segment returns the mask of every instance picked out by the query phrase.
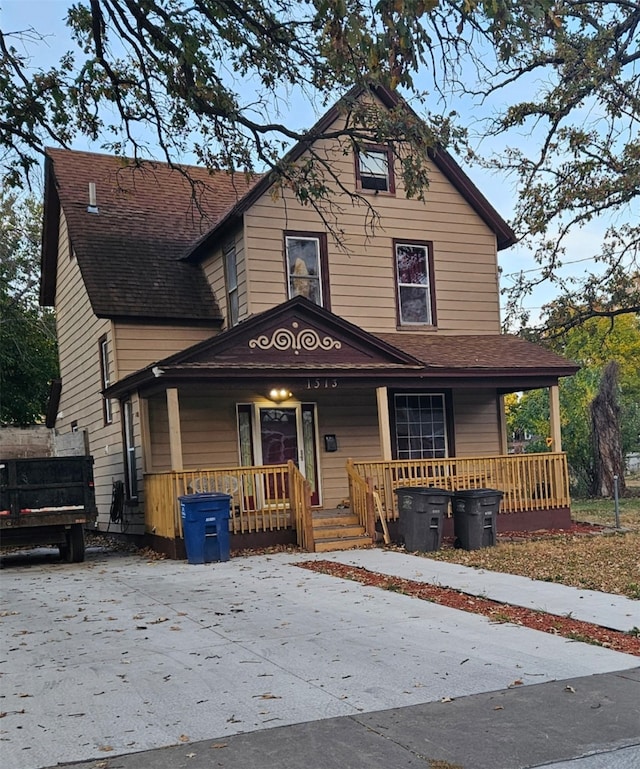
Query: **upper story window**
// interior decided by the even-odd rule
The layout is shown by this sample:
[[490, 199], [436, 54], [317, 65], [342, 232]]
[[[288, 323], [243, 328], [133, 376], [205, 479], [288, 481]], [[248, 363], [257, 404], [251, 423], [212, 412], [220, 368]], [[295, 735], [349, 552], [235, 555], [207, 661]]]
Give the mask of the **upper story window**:
[[358, 150], [356, 157], [356, 171], [357, 185], [360, 189], [386, 192], [395, 193], [395, 186], [393, 168], [393, 155], [390, 148], [379, 145], [365, 145]]
[[[109, 371], [109, 350], [107, 336], [105, 335], [99, 339], [99, 348], [101, 379], [102, 390], [106, 389], [111, 383]], [[113, 417], [111, 400], [107, 398], [103, 398], [103, 415], [105, 424], [111, 424], [113, 421]]]
[[394, 241], [396, 272], [398, 311], [399, 325], [435, 325], [435, 309], [433, 283], [433, 269], [432, 244], [428, 242], [410, 242]]
[[239, 300], [236, 249], [234, 241], [228, 241], [223, 248], [226, 287], [227, 307], [227, 319], [230, 327], [236, 325], [239, 319]]
[[288, 298], [302, 296], [319, 305], [329, 309], [328, 259], [326, 235], [322, 233], [298, 232], [286, 232], [285, 237], [285, 254], [288, 288]]

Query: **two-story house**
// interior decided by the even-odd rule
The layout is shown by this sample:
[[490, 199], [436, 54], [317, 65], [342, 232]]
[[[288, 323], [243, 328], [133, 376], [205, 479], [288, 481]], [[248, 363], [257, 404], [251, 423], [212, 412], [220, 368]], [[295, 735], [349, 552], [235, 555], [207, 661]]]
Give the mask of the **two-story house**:
[[[86, 430], [93, 457], [101, 528], [147, 535], [153, 546], [180, 553], [181, 526], [177, 496], [186, 493], [217, 490], [232, 494], [232, 546], [295, 540], [309, 549], [372, 541], [376, 514], [392, 523], [398, 518], [395, 489], [406, 484], [462, 489], [489, 487], [503, 490], [501, 529], [569, 523], [568, 472], [560, 441], [557, 379], [575, 372], [576, 366], [535, 345], [500, 333], [497, 251], [514, 244], [513, 232], [447, 152], [433, 152], [426, 200], [407, 198], [393, 152], [386, 145], [353, 145], [323, 139], [320, 149], [343, 188], [332, 194], [334, 226], [312, 206], [304, 205], [272, 175], [255, 178], [147, 163], [138, 168], [114, 157], [59, 149], [47, 152], [41, 300], [56, 309], [62, 381], [51, 410], [57, 431]], [[502, 397], [507, 392], [550, 387], [552, 452], [540, 455], [508, 456]], [[316, 135], [346, 118], [339, 103], [315, 125]], [[390, 109], [398, 105], [396, 94], [379, 88], [367, 95]], [[301, 144], [289, 156], [302, 162], [309, 149]], [[369, 202], [379, 218], [372, 230]]]

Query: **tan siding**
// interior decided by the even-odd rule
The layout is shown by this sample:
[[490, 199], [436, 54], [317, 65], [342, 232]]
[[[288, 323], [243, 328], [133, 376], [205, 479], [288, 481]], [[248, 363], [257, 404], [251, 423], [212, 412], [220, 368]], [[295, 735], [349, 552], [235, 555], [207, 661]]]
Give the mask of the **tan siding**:
[[461, 457], [468, 456], [487, 456], [500, 454], [500, 428], [498, 420], [498, 397], [495, 390], [459, 390], [454, 393], [455, 431], [456, 455]]
[[[215, 249], [212, 255], [206, 258], [202, 264], [203, 271], [217, 299], [222, 315], [226, 319], [228, 315], [226, 285], [222, 247]], [[244, 233], [242, 229], [233, 235], [236, 247], [236, 256], [239, 308], [239, 320], [246, 318], [249, 313], [248, 306], [248, 292], [247, 273], [245, 259]]]
[[180, 351], [217, 334], [219, 329], [215, 326], [204, 327], [157, 325], [114, 323], [114, 336], [116, 344], [117, 376], [122, 378], [154, 362]]
[[[343, 196], [338, 202], [343, 208], [338, 214], [347, 253], [328, 237], [331, 311], [373, 332], [396, 332], [396, 308], [393, 239], [433, 241], [438, 333], [499, 333], [500, 327], [495, 235], [436, 167], [431, 166], [431, 183], [424, 202], [405, 198], [401, 181], [396, 175], [397, 195], [371, 195], [370, 200], [380, 217], [373, 229], [370, 214], [365, 205], [353, 204]], [[318, 213], [308, 206], [302, 206], [288, 193], [278, 199], [266, 194], [245, 214], [245, 235], [253, 313], [261, 312], [287, 299], [283, 254], [283, 230], [328, 231]], [[354, 158], [319, 144], [319, 150], [326, 150], [343, 182], [349, 189], [355, 189]]]
[[62, 391], [56, 428], [62, 434], [70, 432], [72, 421], [77, 421], [79, 429], [87, 429], [90, 451], [94, 458], [94, 475], [96, 487], [96, 498], [101, 526], [106, 524], [110, 508], [112, 479], [124, 479], [119, 407], [113, 402], [113, 424], [104, 426], [98, 339], [106, 333], [109, 343], [111, 378], [115, 376], [112, 330], [110, 321], [96, 318], [92, 310], [76, 259], [69, 254], [66, 221], [61, 214], [56, 299], [56, 317], [62, 385]]

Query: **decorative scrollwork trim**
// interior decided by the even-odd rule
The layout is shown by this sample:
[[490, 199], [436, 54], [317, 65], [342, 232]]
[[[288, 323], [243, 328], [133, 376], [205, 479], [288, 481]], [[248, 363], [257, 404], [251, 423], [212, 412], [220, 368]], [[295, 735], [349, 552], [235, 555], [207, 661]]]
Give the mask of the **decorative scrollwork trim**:
[[[342, 343], [327, 335], [321, 337], [316, 330], [307, 327], [296, 332], [286, 328], [279, 328], [274, 330], [270, 337], [261, 335], [248, 341], [249, 348], [265, 350], [274, 349], [280, 351], [293, 350], [297, 356], [301, 351], [310, 352], [320, 349], [325, 351], [341, 349]], [[298, 325], [295, 321], [292, 326], [297, 329]]]

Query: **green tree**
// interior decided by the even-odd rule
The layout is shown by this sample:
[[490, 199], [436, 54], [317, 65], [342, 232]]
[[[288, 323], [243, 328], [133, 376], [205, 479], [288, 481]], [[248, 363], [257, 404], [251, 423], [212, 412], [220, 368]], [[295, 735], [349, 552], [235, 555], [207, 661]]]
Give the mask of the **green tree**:
[[[618, 368], [618, 403], [620, 411], [620, 444], [623, 455], [638, 449], [638, 437], [640, 430], [640, 318], [636, 315], [623, 315], [612, 318], [591, 318], [560, 336], [553, 334], [541, 340], [550, 348], [580, 364], [582, 368], [572, 377], [560, 381], [560, 401], [563, 447], [567, 454], [575, 491], [582, 493], [599, 494], [599, 467], [593, 441], [591, 407], [598, 394], [604, 372], [611, 361], [615, 361]], [[524, 393], [509, 416], [510, 429], [516, 426], [537, 435], [547, 435], [549, 414], [548, 390], [537, 390]], [[554, 313], [551, 305], [548, 312]]]
[[38, 288], [40, 237], [42, 206], [31, 196], [21, 198], [0, 190], [0, 424], [26, 425], [41, 421], [46, 410], [51, 380], [57, 376], [58, 370], [54, 317], [52, 311], [38, 307]]
[[[294, 167], [281, 157], [294, 141], [318, 138], [280, 121], [277, 105], [295, 89], [325, 106], [351, 85], [379, 84], [400, 89], [425, 122], [405, 110], [361, 110], [345, 103], [346, 126], [337, 133], [357, 144], [365, 141], [392, 142], [410, 194], [424, 195], [428, 185], [428, 154], [444, 146], [464, 147], [456, 113], [461, 103], [472, 116], [476, 138], [501, 137], [505, 145], [489, 164], [514, 174], [519, 200], [514, 223], [518, 236], [531, 245], [541, 268], [535, 279], [523, 273], [510, 289], [509, 320], [521, 316], [522, 301], [538, 281], [554, 280], [569, 309], [581, 305], [585, 317], [637, 311], [640, 306], [640, 283], [630, 277], [638, 273], [640, 166], [640, 0], [554, 2], [550, 0], [482, 0], [460, 3], [453, 0], [300, 0], [84, 0], [69, 7], [68, 24], [74, 47], [50, 70], [32, 69], [29, 52], [42, 41], [35, 29], [0, 31], [0, 158], [7, 181], [14, 182], [35, 165], [46, 141], [68, 146], [80, 134], [100, 141], [106, 149], [140, 161], [149, 155], [148, 132], [167, 160], [177, 162], [188, 152], [209, 167], [247, 171], [271, 169], [305, 202], [318, 207], [342, 186], [325, 157], [311, 147], [310, 163]], [[577, 283], [561, 283], [558, 274], [570, 232], [597, 218], [617, 217], [602, 243], [587, 254], [600, 269], [583, 271]], [[533, 150], [508, 149], [509, 137], [526, 138]]]

